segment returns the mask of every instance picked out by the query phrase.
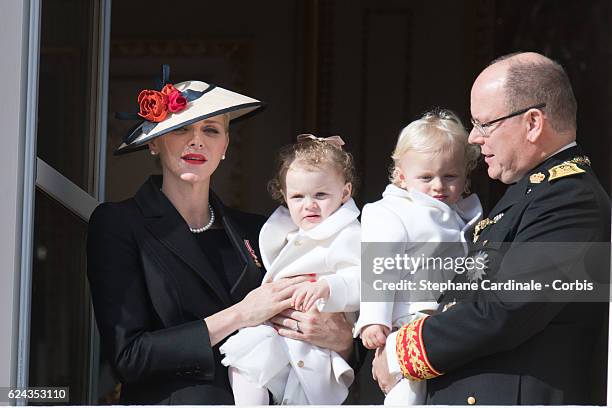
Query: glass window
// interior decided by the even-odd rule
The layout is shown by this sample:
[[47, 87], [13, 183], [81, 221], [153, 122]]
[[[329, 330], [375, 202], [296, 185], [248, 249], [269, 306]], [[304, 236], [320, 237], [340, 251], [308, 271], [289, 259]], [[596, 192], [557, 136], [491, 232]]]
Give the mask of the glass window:
[[87, 285], [85, 248], [87, 225], [83, 220], [37, 189], [36, 198], [34, 251], [32, 287], [29, 386], [69, 386], [70, 404], [87, 404], [89, 369], [89, 341], [91, 317], [89, 291]]
[[39, 80], [38, 128], [37, 155], [84, 190], [91, 193], [93, 182], [93, 164], [95, 125], [95, 84], [98, 46], [95, 41], [97, 24], [96, 1], [88, 0], [44, 0], [42, 4], [41, 33], [41, 46]]

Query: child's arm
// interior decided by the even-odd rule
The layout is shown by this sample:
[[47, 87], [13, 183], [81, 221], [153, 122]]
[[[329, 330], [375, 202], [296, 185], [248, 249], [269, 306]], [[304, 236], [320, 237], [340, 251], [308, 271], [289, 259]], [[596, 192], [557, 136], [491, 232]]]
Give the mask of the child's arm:
[[326, 259], [326, 269], [334, 272], [320, 277], [315, 281], [305, 282], [295, 291], [291, 303], [296, 310], [306, 311], [316, 304], [320, 312], [350, 312], [359, 310], [360, 279], [360, 253], [361, 239], [359, 222], [355, 222], [342, 230], [330, 245]]
[[326, 281], [329, 287], [329, 297], [321, 302], [317, 303], [320, 312], [353, 312], [359, 310], [360, 292], [361, 244], [361, 229], [358, 222], [354, 222], [343, 229], [334, 240], [329, 249], [326, 259], [327, 268], [335, 273], [320, 277], [319, 281]]
[[[397, 253], [402, 253], [405, 245], [409, 238], [401, 220], [395, 213], [381, 203], [377, 202], [365, 206], [362, 213], [362, 243], [371, 244], [372, 250], [376, 250], [376, 256], [393, 256]], [[361, 335], [363, 329], [371, 325], [380, 325], [388, 329], [392, 328], [393, 313], [395, 301], [395, 294], [390, 291], [373, 292], [371, 287], [363, 287], [362, 292], [362, 300], [360, 306], [360, 315], [354, 329], [354, 337]], [[399, 275], [396, 270], [386, 271], [379, 277], [389, 282], [398, 281]], [[364, 285], [378, 278], [373, 276], [373, 271], [363, 268], [361, 279]]]

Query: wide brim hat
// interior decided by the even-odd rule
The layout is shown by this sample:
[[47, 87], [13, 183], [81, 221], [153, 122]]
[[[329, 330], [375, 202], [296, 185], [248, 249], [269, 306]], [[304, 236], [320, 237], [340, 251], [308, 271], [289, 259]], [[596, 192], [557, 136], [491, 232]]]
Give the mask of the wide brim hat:
[[[147, 143], [155, 138], [190, 124], [215, 116], [223, 114], [229, 114], [230, 122], [234, 123], [238, 119], [243, 119], [260, 111], [265, 105], [262, 101], [214, 85], [199, 81], [186, 81], [172, 85], [180, 94], [176, 94], [184, 98], [183, 103], [187, 102], [180, 111], [174, 112], [168, 111], [167, 105], [163, 120], [145, 120], [133, 129], [127, 136], [119, 147], [113, 152], [117, 155], [123, 154], [146, 148]], [[142, 112], [142, 104], [139, 97]]]

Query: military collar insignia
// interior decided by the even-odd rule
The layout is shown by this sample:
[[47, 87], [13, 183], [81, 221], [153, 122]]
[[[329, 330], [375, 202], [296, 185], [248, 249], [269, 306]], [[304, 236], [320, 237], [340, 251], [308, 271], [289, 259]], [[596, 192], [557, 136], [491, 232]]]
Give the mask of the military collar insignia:
[[538, 184], [545, 180], [546, 178], [546, 177], [543, 173], [539, 172], [531, 175], [530, 174], [529, 181], [530, 183], [534, 184]]
[[480, 221], [476, 226], [474, 231], [473, 240], [474, 244], [478, 240], [480, 233], [488, 226], [496, 223], [503, 217], [504, 213], [500, 213], [491, 219], [487, 218]]

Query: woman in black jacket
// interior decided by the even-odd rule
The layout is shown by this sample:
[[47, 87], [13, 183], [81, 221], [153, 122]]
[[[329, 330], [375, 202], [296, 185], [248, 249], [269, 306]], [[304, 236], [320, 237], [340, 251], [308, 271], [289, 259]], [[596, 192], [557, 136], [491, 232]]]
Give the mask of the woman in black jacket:
[[[87, 245], [89, 278], [95, 314], [103, 345], [122, 384], [121, 402], [127, 404], [234, 404], [225, 366], [221, 365], [218, 347], [225, 338], [240, 328], [259, 324], [270, 319], [284, 332], [347, 355], [352, 347], [350, 327], [339, 315], [307, 315], [289, 311], [294, 285], [310, 278], [299, 277], [260, 286], [264, 271], [258, 257], [258, 234], [265, 218], [227, 208], [209, 188], [211, 176], [224, 158], [229, 142], [228, 126], [230, 121], [261, 109], [262, 102], [200, 81], [189, 81], [174, 85], [166, 84], [161, 91], [143, 90], [138, 97], [140, 108], [139, 116], [145, 119], [125, 140], [118, 150], [118, 154], [148, 147], [152, 155], [159, 155], [163, 176], [151, 176], [133, 197], [122, 202], [101, 204], [91, 215]], [[300, 328], [293, 335], [286, 330]]]

